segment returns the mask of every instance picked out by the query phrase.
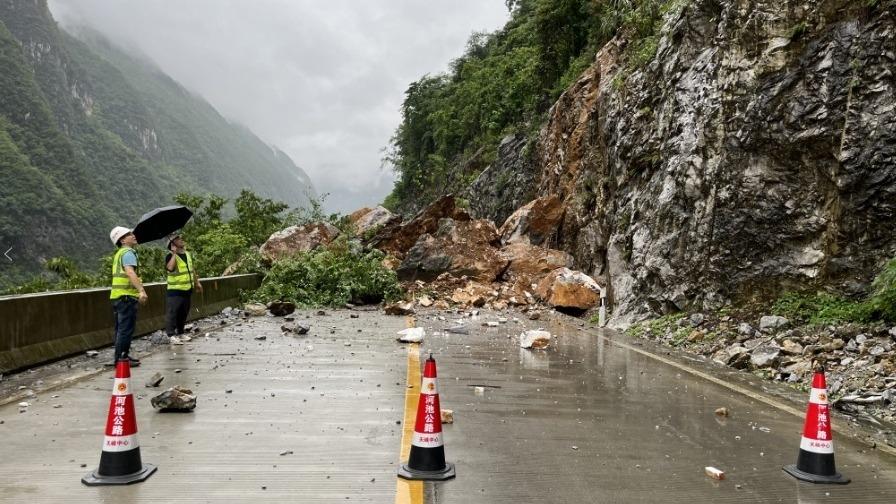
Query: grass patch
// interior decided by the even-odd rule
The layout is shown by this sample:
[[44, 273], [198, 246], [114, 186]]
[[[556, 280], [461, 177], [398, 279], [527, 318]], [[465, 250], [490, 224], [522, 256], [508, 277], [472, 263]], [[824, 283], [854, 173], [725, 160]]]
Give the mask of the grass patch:
[[786, 293], [773, 303], [772, 311], [775, 315], [779, 315], [791, 319], [799, 320], [811, 324], [823, 324], [849, 322], [867, 323], [873, 319], [870, 307], [867, 302], [850, 300], [827, 294], [810, 294]]

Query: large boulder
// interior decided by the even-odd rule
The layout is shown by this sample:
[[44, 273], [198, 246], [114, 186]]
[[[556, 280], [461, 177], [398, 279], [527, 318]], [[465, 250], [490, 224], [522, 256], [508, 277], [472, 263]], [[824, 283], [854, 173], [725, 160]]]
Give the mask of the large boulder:
[[541, 299], [554, 308], [572, 310], [586, 310], [597, 305], [601, 296], [601, 288], [593, 278], [581, 272], [572, 270], [564, 267], [554, 270], [541, 280], [537, 286], [536, 293]]
[[401, 217], [394, 214], [387, 209], [381, 206], [374, 208], [362, 208], [352, 213], [349, 218], [356, 234], [362, 237], [375, 232], [383, 228], [391, 223], [397, 224], [401, 222]]
[[504, 222], [499, 231], [504, 243], [525, 243], [535, 245], [539, 245], [545, 242], [557, 229], [564, 215], [565, 208], [560, 197], [552, 194], [535, 199], [517, 210]]
[[400, 258], [404, 258], [405, 254], [415, 245], [420, 237], [425, 234], [433, 234], [438, 230], [441, 219], [448, 218], [458, 221], [470, 221], [470, 215], [464, 210], [456, 206], [455, 199], [451, 194], [441, 198], [422, 210], [411, 220], [403, 224], [395, 219], [387, 223], [372, 237], [367, 241], [367, 245]]
[[570, 268], [573, 264], [573, 257], [568, 253], [563, 251], [545, 248], [520, 242], [521, 243], [513, 243], [502, 248], [498, 253], [504, 258], [510, 262], [505, 274], [512, 278], [526, 278], [530, 279], [539, 278], [550, 272], [563, 267]]
[[273, 234], [260, 248], [261, 255], [264, 260], [269, 262], [294, 255], [303, 252], [308, 252], [322, 245], [326, 245], [333, 241], [339, 234], [339, 230], [334, 226], [325, 222], [316, 222], [300, 226], [292, 226]]
[[434, 235], [424, 234], [409, 251], [397, 270], [398, 278], [404, 281], [411, 280], [431, 281], [446, 272], [456, 277], [466, 276], [484, 282], [491, 282], [503, 273], [509, 261], [501, 256], [495, 246], [499, 240], [494, 224], [487, 220], [461, 221], [446, 218], [441, 221], [438, 229]]

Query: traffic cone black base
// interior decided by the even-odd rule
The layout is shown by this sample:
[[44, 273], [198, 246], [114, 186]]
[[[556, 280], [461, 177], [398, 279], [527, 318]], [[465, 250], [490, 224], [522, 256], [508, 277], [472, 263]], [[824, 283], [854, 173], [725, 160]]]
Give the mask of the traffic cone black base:
[[448, 480], [456, 477], [454, 465], [450, 463], [446, 463], [446, 465], [443, 469], [434, 471], [427, 471], [411, 469], [407, 464], [401, 464], [398, 474], [399, 477], [408, 480], [442, 481]]
[[157, 469], [156, 465], [148, 464], [143, 464], [141, 470], [134, 473], [121, 476], [105, 476], [100, 474], [98, 469], [91, 472], [84, 476], [81, 481], [86, 485], [90, 486], [113, 485], [125, 485], [142, 482], [149, 478]]
[[799, 480], [819, 484], [848, 484], [851, 480], [836, 471], [831, 424], [831, 414], [826, 385], [826, 381], [823, 368], [818, 368], [814, 373], [808, 406], [797, 460], [797, 464], [784, 466], [783, 470]]
[[789, 465], [783, 467], [783, 470], [792, 476], [802, 481], [823, 484], [848, 484], [851, 480], [836, 472], [831, 476], [826, 476], [804, 472], [797, 468], [797, 465]]

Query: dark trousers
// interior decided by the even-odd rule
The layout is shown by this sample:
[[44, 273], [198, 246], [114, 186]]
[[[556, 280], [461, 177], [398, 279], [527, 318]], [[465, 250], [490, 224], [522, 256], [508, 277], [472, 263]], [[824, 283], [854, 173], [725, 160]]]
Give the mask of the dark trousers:
[[186, 321], [188, 317], [191, 304], [191, 296], [188, 295], [184, 296], [167, 296], [166, 301], [166, 332], [168, 336], [183, 334]]
[[138, 299], [128, 296], [123, 296], [113, 301], [113, 308], [115, 315], [115, 354], [114, 358], [116, 363], [120, 358], [128, 356], [132, 338], [134, 334], [138, 308]]

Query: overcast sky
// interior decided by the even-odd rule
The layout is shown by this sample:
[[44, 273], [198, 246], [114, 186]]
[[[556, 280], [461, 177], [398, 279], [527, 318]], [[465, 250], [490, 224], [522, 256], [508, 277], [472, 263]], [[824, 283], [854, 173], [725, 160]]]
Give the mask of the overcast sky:
[[381, 202], [392, 186], [393, 174], [380, 168], [382, 152], [400, 121], [400, 108], [407, 85], [424, 75], [445, 72], [450, 61], [462, 54], [467, 40], [473, 31], [493, 31], [503, 26], [509, 16], [502, 0], [49, 0], [52, 13], [62, 25], [89, 25], [124, 47], [135, 47], [154, 60], [163, 70], [186, 87], [203, 96], [226, 117], [248, 126], [263, 140], [279, 147], [310, 175], [319, 193], [331, 193], [325, 204], [329, 211], [349, 211]]

